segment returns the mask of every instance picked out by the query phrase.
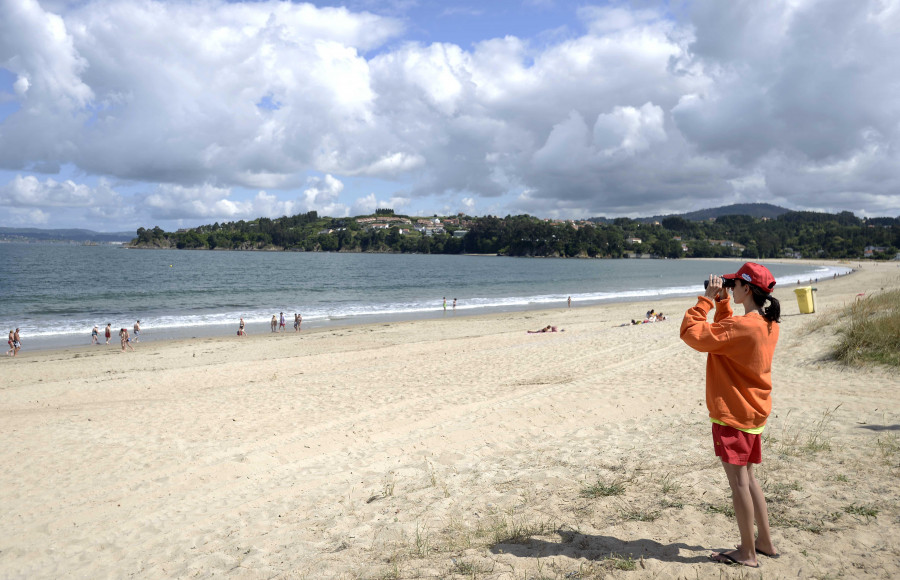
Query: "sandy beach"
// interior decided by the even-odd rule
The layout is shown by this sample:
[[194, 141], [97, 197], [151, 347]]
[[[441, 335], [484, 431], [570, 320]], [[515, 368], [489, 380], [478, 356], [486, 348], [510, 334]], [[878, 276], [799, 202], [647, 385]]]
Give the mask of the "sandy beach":
[[[704, 395], [705, 358], [678, 339], [680, 319], [695, 297], [629, 303], [324, 329], [311, 332], [142, 343], [123, 355], [117, 345], [22, 353], [17, 358], [3, 357], [0, 375], [0, 578], [158, 578], [181, 577], [386, 579], [393, 578], [819, 578], [900, 578], [900, 383], [895, 370], [876, 367], [851, 369], [826, 359], [836, 335], [829, 319], [858, 296], [900, 286], [898, 265], [865, 263], [851, 275], [816, 282], [816, 314], [800, 314], [793, 286], [776, 289], [784, 317], [774, 367], [774, 410], [764, 434], [763, 463], [757, 473], [765, 491], [780, 559], [762, 559], [759, 572], [712, 563], [706, 556], [739, 542], [726, 477], [713, 453]], [[626, 323], [652, 308], [669, 316], [667, 321], [633, 326]], [[551, 323], [565, 332], [527, 334]]]

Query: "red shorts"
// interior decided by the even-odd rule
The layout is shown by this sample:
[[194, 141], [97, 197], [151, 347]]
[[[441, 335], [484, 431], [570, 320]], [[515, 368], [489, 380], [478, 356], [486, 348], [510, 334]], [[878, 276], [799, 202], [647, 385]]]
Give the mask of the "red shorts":
[[723, 462], [735, 465], [746, 465], [750, 463], [761, 464], [761, 435], [748, 433], [729, 426], [712, 423], [712, 432], [716, 456], [721, 458]]

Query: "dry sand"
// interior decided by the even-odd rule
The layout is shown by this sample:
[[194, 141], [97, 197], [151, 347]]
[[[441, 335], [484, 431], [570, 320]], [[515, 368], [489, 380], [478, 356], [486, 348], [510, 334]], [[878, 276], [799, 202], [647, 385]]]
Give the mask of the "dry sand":
[[[0, 578], [232, 577], [237, 578], [757, 578], [900, 578], [900, 385], [894, 369], [848, 369], [826, 359], [835, 327], [812, 329], [857, 296], [900, 285], [898, 266], [866, 264], [853, 275], [817, 283], [817, 314], [801, 315], [791, 287], [777, 290], [785, 314], [774, 369], [774, 411], [764, 436], [764, 462], [758, 473], [767, 495], [780, 559], [762, 559], [759, 572], [711, 563], [706, 555], [738, 542], [726, 479], [712, 452], [703, 386], [705, 358], [678, 339], [680, 319], [695, 298], [353, 327], [307, 333], [138, 344], [136, 354], [102, 346], [34, 353], [3, 359], [0, 380]], [[618, 326], [652, 308], [668, 313], [669, 321], [635, 326]], [[555, 334], [526, 334], [549, 323], [566, 330]]]

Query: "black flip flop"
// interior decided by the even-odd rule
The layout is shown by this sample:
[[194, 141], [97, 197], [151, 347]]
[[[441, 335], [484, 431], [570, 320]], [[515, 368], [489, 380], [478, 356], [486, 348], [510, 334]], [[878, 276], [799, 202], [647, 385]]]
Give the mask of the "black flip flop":
[[[737, 561], [734, 557], [727, 553], [721, 552], [709, 556], [712, 561], [728, 565], [738, 565], [753, 568], [757, 568], [760, 566], [758, 564], [752, 565], [747, 564]], [[726, 559], [724, 560], [717, 559], [720, 557]]]

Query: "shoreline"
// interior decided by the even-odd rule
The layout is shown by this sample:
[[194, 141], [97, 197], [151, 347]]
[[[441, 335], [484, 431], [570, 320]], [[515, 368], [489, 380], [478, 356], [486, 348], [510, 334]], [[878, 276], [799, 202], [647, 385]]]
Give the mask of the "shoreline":
[[[301, 335], [312, 332], [388, 323], [393, 324], [422, 320], [441, 320], [449, 318], [490, 316], [509, 313], [555, 311], [557, 307], [549, 307], [545, 304], [529, 305], [490, 306], [474, 308], [462, 308], [457, 311], [439, 309], [387, 314], [367, 314], [335, 318], [304, 320]], [[142, 326], [141, 339], [136, 345], [164, 342], [188, 343], [192, 341], [213, 338], [227, 339], [236, 337], [237, 322], [231, 323], [155, 328], [149, 325]], [[98, 347], [112, 347], [121, 350], [118, 340], [118, 329], [114, 327], [109, 346], [105, 344], [104, 329], [100, 327], [100, 344], [72, 344], [73, 333], [42, 335], [31, 337], [23, 336], [30, 348], [22, 350], [16, 358], [22, 357], [23, 353], [55, 351], [92, 352]], [[666, 295], [651, 295], [636, 297], [611, 298], [583, 303], [574, 302], [574, 308], [602, 307], [615, 304], [642, 303], [650, 304], [690, 296], [690, 293], [674, 293]], [[851, 262], [830, 260], [802, 260], [785, 259], [766, 261], [770, 263], [850, 268], [850, 272], [841, 276], [853, 274], [856, 269]], [[274, 334], [294, 334], [291, 317], [286, 315], [288, 325], [284, 333], [270, 333], [268, 322], [247, 322], [248, 338]], [[715, 263], [720, 262], [733, 262], [733, 259], [713, 258], [685, 258], [684, 260]], [[801, 282], [786, 284], [780, 288], [808, 285], [815, 282]], [[132, 334], [131, 324], [126, 326]], [[89, 342], [90, 335], [88, 330], [86, 337]]]
[[[375, 326], [420, 321], [440, 321], [464, 318], [471, 319], [528, 313], [538, 315], [568, 310], [564, 303], [559, 307], [551, 307], [541, 304], [533, 306], [483, 307], [474, 312], [467, 308], [456, 311], [436, 309], [432, 311], [374, 315], [361, 315], [339, 319], [316, 319], [303, 322], [302, 331], [296, 334], [293, 330], [291, 317], [286, 315], [288, 325], [284, 333], [271, 333], [268, 322], [257, 322], [247, 323], [248, 335], [242, 340], [253, 339], [259, 340], [265, 335], [271, 339], [273, 334], [280, 336], [296, 335], [300, 336], [322, 332], [338, 331], [350, 328]], [[199, 340], [218, 339], [223, 340], [240, 339], [235, 333], [237, 327], [236, 323], [213, 324], [155, 329], [151, 326], [142, 328], [140, 341], [135, 346], [166, 344], [185, 346]], [[100, 345], [86, 344], [71, 344], [70, 339], [74, 334], [65, 334], [27, 338], [23, 345], [37, 344], [21, 351], [16, 358], [21, 358], [29, 353], [79, 353], [103, 352], [110, 350], [121, 351], [116, 327], [110, 340], [110, 345], [106, 345], [102, 327], [100, 327]], [[625, 297], [592, 302], [588, 304], [573, 302], [573, 310], [604, 308], [624, 304], [645, 304], [659, 311], [663, 308], [655, 305], [673, 300], [681, 300], [693, 294], [685, 293], [660, 296]], [[837, 277], [842, 278], [853, 275], [862, 264], [858, 262], [856, 268], [850, 261], [785, 259], [767, 261], [771, 263], [851, 268], [851, 272]], [[831, 278], [818, 282], [808, 281], [779, 285], [778, 289], [806, 286], [810, 283], [826, 284], [835, 280]], [[731, 262], [734, 260], [717, 258], [690, 258], [684, 260], [716, 262]]]

